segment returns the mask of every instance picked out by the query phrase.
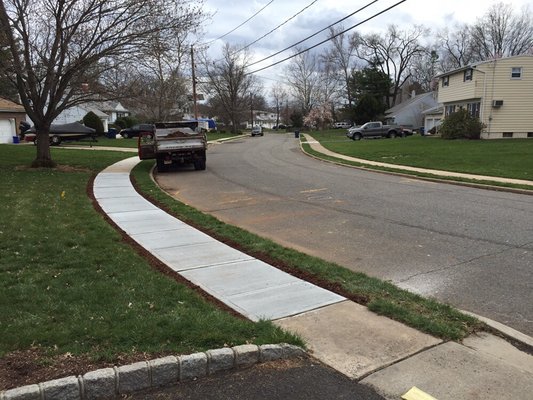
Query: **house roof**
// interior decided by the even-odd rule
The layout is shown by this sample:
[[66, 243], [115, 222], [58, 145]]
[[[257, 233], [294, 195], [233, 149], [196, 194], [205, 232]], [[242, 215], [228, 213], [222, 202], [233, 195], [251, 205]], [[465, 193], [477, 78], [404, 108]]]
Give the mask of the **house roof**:
[[19, 112], [24, 113], [25, 111], [24, 107], [9, 100], [0, 97], [0, 112]]
[[439, 105], [422, 111], [422, 114], [426, 115], [435, 114], [442, 114], [444, 110], [444, 108], [442, 104]]
[[458, 68], [454, 70], [448, 71], [435, 76], [435, 78], [440, 78], [444, 76], [450, 75], [469, 69], [475, 68], [480, 65], [490, 63], [499, 60], [505, 60], [517, 58], [528, 57], [533, 57], [533, 54], [520, 54], [522, 55], [517, 55], [508, 57], [498, 58], [482, 61], [474, 63]]
[[420, 94], [400, 103], [385, 111], [386, 116], [387, 115], [396, 113], [406, 107], [419, 101], [433, 96], [433, 92], [429, 92], [421, 94]]
[[96, 104], [92, 105], [103, 111], [114, 111], [125, 112], [130, 111], [123, 107], [123, 106], [120, 102], [116, 101], [103, 101], [103, 102]]

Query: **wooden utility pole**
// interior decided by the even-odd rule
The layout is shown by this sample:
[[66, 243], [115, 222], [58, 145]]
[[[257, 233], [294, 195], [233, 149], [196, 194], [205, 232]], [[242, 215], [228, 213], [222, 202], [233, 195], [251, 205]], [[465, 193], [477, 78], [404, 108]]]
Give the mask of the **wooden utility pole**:
[[194, 52], [193, 45], [191, 45], [191, 60], [192, 72], [193, 102], [194, 117], [197, 121], [198, 119], [198, 111], [197, 103], [196, 82], [195, 66], [194, 59]]

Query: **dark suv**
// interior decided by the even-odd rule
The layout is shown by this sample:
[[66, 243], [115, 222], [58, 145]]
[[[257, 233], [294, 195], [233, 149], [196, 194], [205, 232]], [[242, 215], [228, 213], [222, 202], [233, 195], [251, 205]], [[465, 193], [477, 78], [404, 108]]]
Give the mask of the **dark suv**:
[[131, 127], [132, 128], [127, 128], [123, 129], [119, 132], [122, 137], [127, 139], [128, 138], [137, 137], [139, 136], [141, 132], [154, 132], [155, 128], [153, 124], [138, 124]]

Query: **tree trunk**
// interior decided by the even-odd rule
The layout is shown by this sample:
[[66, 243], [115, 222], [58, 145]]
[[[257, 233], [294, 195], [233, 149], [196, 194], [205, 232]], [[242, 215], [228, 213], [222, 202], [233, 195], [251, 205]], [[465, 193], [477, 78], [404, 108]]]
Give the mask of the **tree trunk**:
[[37, 147], [36, 145], [37, 152], [35, 160], [32, 162], [31, 167], [36, 168], [42, 167], [45, 168], [53, 168], [57, 166], [56, 162], [52, 161], [51, 155], [49, 139], [49, 129], [45, 130], [37, 130], [36, 136], [37, 140]]

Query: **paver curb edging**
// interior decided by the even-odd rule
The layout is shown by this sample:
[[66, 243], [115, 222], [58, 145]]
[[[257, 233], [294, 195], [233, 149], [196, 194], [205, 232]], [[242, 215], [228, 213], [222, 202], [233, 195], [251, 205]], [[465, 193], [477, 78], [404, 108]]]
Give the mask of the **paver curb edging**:
[[258, 363], [291, 358], [308, 355], [301, 347], [288, 344], [266, 344], [264, 345], [242, 345], [175, 357], [171, 356], [112, 368], [105, 368], [85, 373], [83, 376], [71, 376], [50, 381], [25, 386], [0, 392], [0, 400], [80, 400], [113, 399], [120, 395], [129, 394], [148, 389], [175, 385], [180, 382], [199, 378], [219, 372], [251, 366]]

